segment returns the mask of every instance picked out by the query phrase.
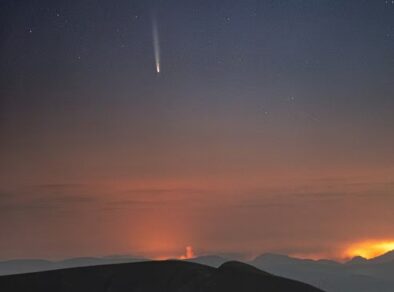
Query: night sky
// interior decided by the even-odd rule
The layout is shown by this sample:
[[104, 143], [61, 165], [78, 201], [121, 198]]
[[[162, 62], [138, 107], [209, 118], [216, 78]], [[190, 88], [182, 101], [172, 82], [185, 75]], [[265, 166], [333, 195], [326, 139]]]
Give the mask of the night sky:
[[[128, 254], [157, 258], [181, 256], [186, 246], [192, 246], [196, 255], [221, 254], [243, 257], [272, 252], [315, 258], [343, 258], [348, 247], [362, 241], [394, 241], [394, 1], [376, 0], [162, 0], [80, 0], [0, 0], [0, 259], [31, 257], [51, 258]], [[160, 74], [155, 62], [160, 58]]]

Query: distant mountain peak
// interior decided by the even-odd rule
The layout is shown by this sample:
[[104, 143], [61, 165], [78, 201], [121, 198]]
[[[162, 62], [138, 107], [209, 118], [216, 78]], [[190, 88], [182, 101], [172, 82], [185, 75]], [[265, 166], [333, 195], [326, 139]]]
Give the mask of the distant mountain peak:
[[205, 255], [207, 256], [202, 256], [186, 260], [188, 261], [201, 264], [207, 265], [213, 267], [218, 267], [220, 266], [227, 261], [227, 259], [223, 257], [215, 255]]
[[268, 275], [271, 276], [272, 275], [259, 269], [254, 266], [242, 262], [236, 261], [228, 261], [220, 266], [218, 269], [220, 270], [233, 271], [239, 272], [256, 273], [263, 275], [261, 274], [268, 276]]
[[361, 256], [356, 256], [354, 257], [350, 260], [345, 263], [347, 264], [362, 264], [367, 262], [369, 261], [365, 258]]
[[272, 253], [265, 253], [261, 255], [255, 258], [257, 259], [255, 260], [260, 259], [291, 259], [291, 257], [287, 255]]
[[264, 262], [268, 264], [269, 263], [286, 263], [302, 261], [299, 259], [293, 258], [289, 256], [280, 254], [270, 253], [265, 253], [255, 258], [252, 262], [253, 263]]
[[394, 250], [392, 250], [380, 256], [374, 258], [369, 261], [371, 262], [378, 263], [389, 262], [394, 261]]

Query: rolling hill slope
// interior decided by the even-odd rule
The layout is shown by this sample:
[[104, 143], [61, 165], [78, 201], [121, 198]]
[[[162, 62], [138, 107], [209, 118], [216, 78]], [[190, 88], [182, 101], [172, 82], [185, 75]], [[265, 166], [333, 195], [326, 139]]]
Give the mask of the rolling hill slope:
[[0, 291], [15, 292], [84, 292], [88, 291], [93, 292], [168, 292], [231, 292], [248, 291], [255, 292], [259, 291], [276, 292], [290, 291], [295, 292], [317, 292], [321, 290], [300, 282], [272, 275], [249, 265], [238, 262], [228, 262], [217, 268], [210, 267], [194, 263], [179, 261], [158, 261], [98, 266], [68, 269], [0, 277]]

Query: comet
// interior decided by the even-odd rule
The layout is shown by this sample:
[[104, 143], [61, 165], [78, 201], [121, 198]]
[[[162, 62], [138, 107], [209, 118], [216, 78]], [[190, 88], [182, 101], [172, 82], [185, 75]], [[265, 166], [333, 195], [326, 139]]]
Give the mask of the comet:
[[161, 70], [160, 61], [160, 42], [158, 29], [157, 20], [155, 16], [153, 16], [152, 19], [152, 29], [153, 45], [155, 62], [156, 68], [156, 72], [159, 74]]

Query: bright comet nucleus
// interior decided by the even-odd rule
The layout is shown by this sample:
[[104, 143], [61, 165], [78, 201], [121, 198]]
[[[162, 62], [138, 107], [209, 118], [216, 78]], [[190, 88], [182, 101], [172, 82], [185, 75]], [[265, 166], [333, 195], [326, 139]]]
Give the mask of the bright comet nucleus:
[[369, 259], [382, 255], [386, 253], [394, 250], [394, 240], [391, 240], [387, 241], [367, 241], [356, 243], [352, 245], [347, 249], [346, 254], [347, 257], [351, 257], [360, 256]]

